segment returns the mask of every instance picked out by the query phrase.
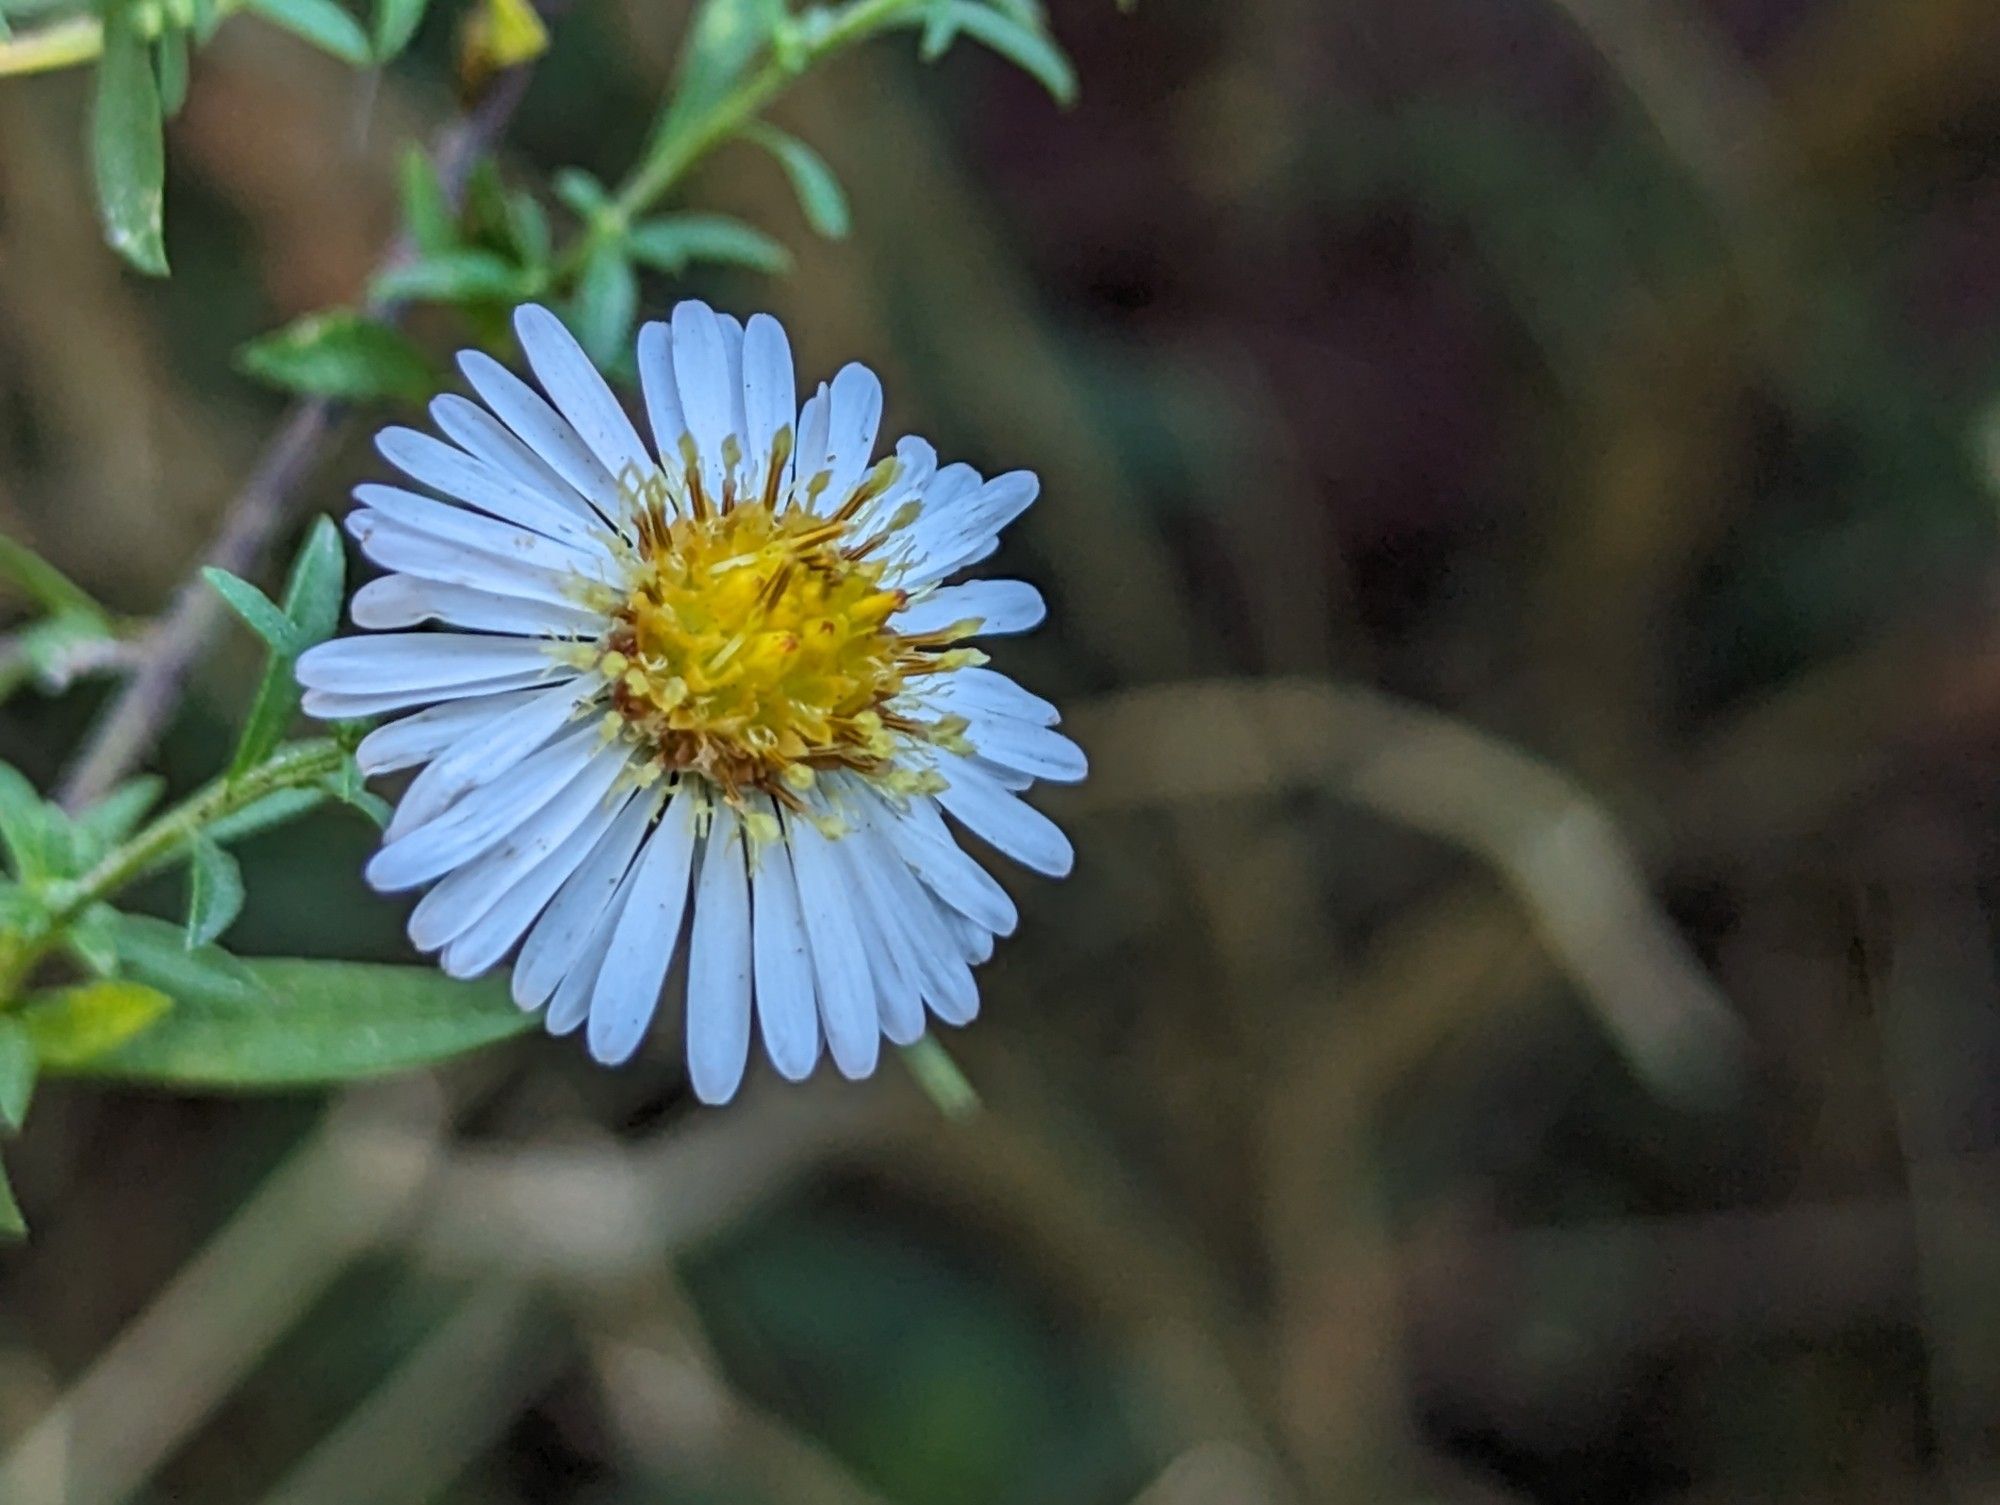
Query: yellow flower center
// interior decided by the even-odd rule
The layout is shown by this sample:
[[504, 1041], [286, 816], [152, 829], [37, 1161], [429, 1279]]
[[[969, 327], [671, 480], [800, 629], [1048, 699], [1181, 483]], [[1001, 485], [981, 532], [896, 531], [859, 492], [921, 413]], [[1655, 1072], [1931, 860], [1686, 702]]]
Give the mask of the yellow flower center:
[[889, 479], [883, 472], [831, 517], [771, 497], [740, 502], [726, 493], [719, 510], [703, 497], [697, 481], [689, 511], [669, 513], [658, 490], [639, 512], [639, 536], [624, 597], [611, 608], [613, 626], [597, 646], [595, 664], [609, 684], [614, 728], [651, 750], [658, 773], [698, 773], [718, 785], [733, 802], [747, 789], [762, 790], [793, 806], [820, 772], [844, 768], [868, 775], [885, 775], [897, 733], [948, 742], [964, 724], [911, 722], [884, 709], [912, 677], [955, 667], [975, 656], [946, 650], [951, 632], [904, 638], [887, 625], [905, 596], [884, 583], [886, 567], [868, 557], [881, 538], [857, 539], [851, 518]]

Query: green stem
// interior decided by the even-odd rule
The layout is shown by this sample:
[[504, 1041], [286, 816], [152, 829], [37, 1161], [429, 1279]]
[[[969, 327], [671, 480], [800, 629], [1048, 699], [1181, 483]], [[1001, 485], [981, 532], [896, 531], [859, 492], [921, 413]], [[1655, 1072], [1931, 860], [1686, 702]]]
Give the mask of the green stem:
[[10, 1006], [58, 938], [93, 905], [108, 899], [128, 885], [178, 856], [197, 834], [221, 820], [284, 790], [309, 786], [342, 769], [348, 752], [334, 740], [321, 739], [285, 745], [260, 763], [234, 777], [219, 778], [168, 811], [104, 857], [87, 874], [51, 894], [46, 918], [31, 933], [0, 935], [0, 1011]]
[[75, 918], [85, 907], [102, 900], [179, 853], [199, 832], [277, 792], [311, 785], [341, 769], [347, 754], [339, 744], [327, 738], [283, 746], [268, 758], [237, 775], [216, 780], [171, 809], [112, 852], [81, 878], [56, 911], [59, 924]]
[[[628, 224], [667, 195], [702, 158], [740, 131], [813, 64], [880, 31], [918, 20], [930, 0], [854, 0], [793, 54], [769, 60], [722, 98], [704, 118], [660, 140], [615, 196], [611, 218]], [[598, 233], [593, 226], [562, 256], [554, 275], [565, 281], [579, 271]]]

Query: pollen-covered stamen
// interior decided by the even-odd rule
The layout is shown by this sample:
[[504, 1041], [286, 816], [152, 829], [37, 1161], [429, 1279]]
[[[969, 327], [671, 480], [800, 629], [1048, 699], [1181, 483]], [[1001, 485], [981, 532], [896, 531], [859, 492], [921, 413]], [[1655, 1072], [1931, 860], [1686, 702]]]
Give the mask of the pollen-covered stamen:
[[[887, 566], [850, 557], [851, 520], [895, 480], [894, 466], [878, 467], [831, 517], [794, 504], [771, 506], [777, 487], [767, 480], [761, 499], [725, 486], [719, 511], [703, 490], [699, 464], [686, 465], [689, 507], [679, 516], [652, 497], [639, 505], [629, 587], [596, 654], [620, 732], [647, 746], [661, 771], [701, 773], [731, 797], [754, 788], [793, 808], [822, 772], [846, 768], [872, 777], [885, 774], [899, 735], [927, 742], [958, 736], [963, 729], [910, 723], [883, 713], [912, 675], [933, 673], [961, 656], [941, 633], [905, 638], [888, 625], [906, 598], [883, 580]], [[789, 436], [781, 434], [769, 460], [773, 476], [782, 469]]]

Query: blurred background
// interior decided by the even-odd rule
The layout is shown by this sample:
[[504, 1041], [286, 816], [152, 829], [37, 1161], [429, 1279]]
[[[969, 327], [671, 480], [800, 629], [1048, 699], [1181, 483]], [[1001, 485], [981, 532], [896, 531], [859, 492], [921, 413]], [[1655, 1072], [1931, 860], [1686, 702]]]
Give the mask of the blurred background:
[[[726, 1112], [693, 1107], [671, 1030], [622, 1073], [532, 1036], [426, 1077], [325, 1097], [210, 1101], [49, 1085], [9, 1163], [36, 1235], [0, 1256], [0, 1454], [16, 1505], [68, 1502], [533, 1505], [1304, 1505], [1308, 1502], [1968, 1501], [2000, 1498], [1999, 620], [1993, 574], [2000, 460], [2000, 14], [1989, 0], [1151, 0], [1060, 0], [1052, 18], [1084, 81], [1073, 112], [969, 48], [930, 70], [889, 40], [815, 75], [776, 112], [831, 159], [855, 200], [850, 240], [811, 239], [776, 169], [738, 148], [701, 171], [686, 201], [743, 215], [794, 246], [796, 273], [648, 282], [651, 309], [687, 291], [787, 319], [807, 374], [863, 358], [885, 376], [890, 424], [988, 469], [1036, 468], [1045, 492], [996, 563], [1051, 595], [1051, 627], [999, 650], [1000, 665], [1068, 706], [1094, 778], [1042, 801], [1077, 837], [1072, 880], [1017, 883], [1024, 925], [986, 971], [983, 1021], [951, 1042], [985, 1109], [951, 1121], [893, 1064], [872, 1084], [758, 1082]], [[169, 139], [171, 282], [142, 285], [101, 248], [82, 167], [80, 75], [0, 87], [0, 524], [135, 616], [155, 612], [193, 563], [280, 407], [230, 369], [235, 346], [295, 314], [352, 298], [395, 225], [395, 155], [455, 108], [447, 26], [375, 87], [269, 28], [224, 28]], [[610, 180], [632, 159], [673, 60], [684, 4], [587, 0], [564, 13], [500, 158], [517, 183], [576, 162]], [[362, 889], [368, 826], [346, 811], [256, 841], [237, 950], [400, 958], [402, 908]], [[258, 659], [242, 633], [209, 660], [158, 764], [185, 787], [223, 757]], [[101, 698], [98, 688], [0, 710], [0, 755], [47, 780]], [[312, 472], [309, 507], [332, 511], [376, 468], [356, 421]]]

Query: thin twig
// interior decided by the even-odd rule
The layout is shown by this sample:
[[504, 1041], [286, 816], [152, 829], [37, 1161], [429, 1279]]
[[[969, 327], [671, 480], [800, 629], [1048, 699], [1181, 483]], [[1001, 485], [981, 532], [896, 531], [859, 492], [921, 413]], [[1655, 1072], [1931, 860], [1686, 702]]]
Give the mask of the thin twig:
[[[171, 605], [141, 645], [138, 666], [96, 726], [57, 791], [60, 804], [72, 811], [100, 799], [146, 756], [166, 728], [189, 669], [224, 617], [223, 605], [196, 570], [178, 589]], [[202, 563], [243, 575], [256, 570], [274, 538], [291, 518], [295, 495], [318, 458], [341, 413], [341, 406], [325, 398], [294, 401], [230, 506]], [[432, 158], [448, 202], [456, 203], [475, 164], [503, 132], [525, 93], [532, 68], [524, 66], [501, 75], [473, 109], [449, 122], [432, 145]], [[395, 266], [415, 253], [407, 234], [400, 234], [384, 256], [382, 267]], [[401, 319], [400, 303], [370, 301], [366, 312], [392, 325]]]

